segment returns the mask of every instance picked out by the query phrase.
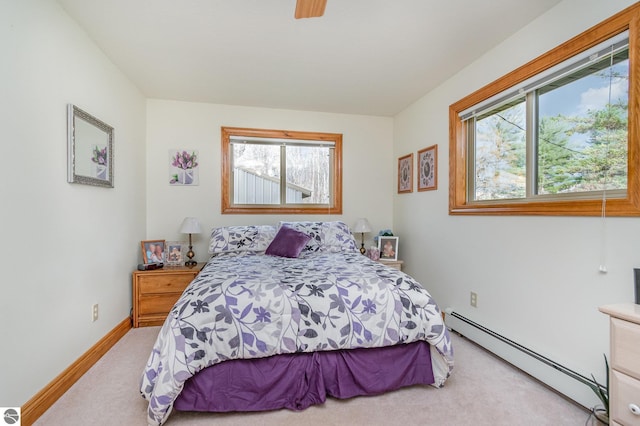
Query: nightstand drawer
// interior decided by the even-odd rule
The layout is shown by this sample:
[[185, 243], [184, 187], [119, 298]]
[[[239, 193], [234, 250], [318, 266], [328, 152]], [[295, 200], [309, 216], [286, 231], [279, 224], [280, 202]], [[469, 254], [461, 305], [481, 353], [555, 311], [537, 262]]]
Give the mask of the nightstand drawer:
[[630, 408], [631, 403], [636, 405], [634, 406], [640, 407], [640, 381], [612, 369], [611, 385], [611, 389], [612, 402], [610, 407], [611, 413], [611, 418], [619, 423], [626, 425], [640, 425], [640, 415], [633, 413]]
[[392, 261], [394, 260], [379, 260], [379, 262], [385, 265], [395, 269], [402, 270], [403, 261], [401, 260]]
[[[611, 318], [611, 338], [612, 342], [611, 355], [611, 367], [640, 380], [640, 325], [627, 321], [615, 318]], [[640, 423], [640, 418], [637, 419]]]
[[171, 309], [186, 288], [196, 277], [204, 264], [201, 263], [195, 267], [172, 267], [149, 271], [134, 271], [132, 275], [133, 285], [133, 309], [132, 316], [133, 327], [162, 325]]
[[141, 296], [139, 300], [139, 309], [138, 311], [139, 315], [144, 315], [163, 314], [165, 317], [182, 294], [180, 293], [168, 293], [164, 294], [160, 294]]
[[141, 276], [138, 278], [139, 282], [139, 289], [140, 295], [163, 293], [182, 293], [188, 284], [195, 278], [195, 274], [179, 274], [165, 273], [163, 274], [158, 274]]

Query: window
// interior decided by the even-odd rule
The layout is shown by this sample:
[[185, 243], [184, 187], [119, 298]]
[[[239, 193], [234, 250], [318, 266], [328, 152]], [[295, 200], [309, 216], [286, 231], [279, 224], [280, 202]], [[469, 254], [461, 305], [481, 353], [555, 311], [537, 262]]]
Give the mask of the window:
[[450, 192], [450, 214], [511, 214], [600, 215], [605, 198], [608, 215], [640, 215], [638, 140], [637, 107], [633, 101], [638, 95], [638, 83], [632, 74], [637, 52], [629, 47], [629, 41], [638, 30], [632, 22], [635, 16], [640, 16], [640, 7], [634, 6], [529, 63], [450, 107]]
[[336, 134], [236, 128], [222, 127], [222, 213], [270, 213], [340, 214], [342, 210], [342, 199], [341, 156], [342, 134]]

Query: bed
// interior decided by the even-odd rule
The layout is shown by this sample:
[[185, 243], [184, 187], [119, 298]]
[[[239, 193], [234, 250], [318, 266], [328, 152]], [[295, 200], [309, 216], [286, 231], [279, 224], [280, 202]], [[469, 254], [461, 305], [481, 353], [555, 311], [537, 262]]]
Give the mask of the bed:
[[163, 425], [173, 409], [203, 411], [254, 411], [284, 408], [299, 410], [325, 401], [327, 395], [339, 398], [376, 394], [415, 384], [442, 386], [453, 368], [453, 348], [439, 309], [427, 291], [410, 276], [361, 255], [347, 226], [341, 222], [280, 222], [278, 226], [222, 227], [213, 230], [209, 249], [212, 257], [174, 306], [159, 333], [142, 376], [140, 391], [149, 402], [148, 421], [150, 425]]

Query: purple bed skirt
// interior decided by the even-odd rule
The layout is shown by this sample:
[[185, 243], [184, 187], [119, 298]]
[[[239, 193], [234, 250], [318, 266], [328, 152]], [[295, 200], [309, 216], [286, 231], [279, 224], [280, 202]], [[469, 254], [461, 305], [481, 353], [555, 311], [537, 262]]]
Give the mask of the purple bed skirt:
[[410, 385], [434, 383], [429, 344], [424, 341], [390, 347], [278, 355], [272, 357], [249, 360], [231, 360], [204, 369], [186, 382], [183, 390], [174, 403], [174, 408], [183, 411], [227, 412], [234, 411], [261, 411], [285, 408], [301, 411], [311, 405], [324, 403], [327, 396], [343, 399], [361, 395], [375, 395]]

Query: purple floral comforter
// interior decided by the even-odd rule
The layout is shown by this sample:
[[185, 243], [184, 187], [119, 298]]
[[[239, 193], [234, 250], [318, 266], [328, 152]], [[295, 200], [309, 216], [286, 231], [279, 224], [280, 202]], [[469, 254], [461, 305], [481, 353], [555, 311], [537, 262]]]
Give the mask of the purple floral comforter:
[[453, 352], [448, 332], [443, 323], [440, 311], [427, 291], [408, 275], [370, 260], [358, 253], [318, 253], [298, 259], [292, 259], [245, 253], [240, 256], [222, 255], [212, 258], [193, 282], [188, 286], [163, 325], [148, 361], [141, 382], [141, 394], [149, 401], [148, 418], [149, 425], [159, 425], [166, 421], [175, 399], [182, 389], [185, 381], [203, 368], [230, 359], [267, 357], [276, 354], [387, 346], [424, 340], [432, 345], [432, 363], [436, 387], [442, 386], [453, 366]]

